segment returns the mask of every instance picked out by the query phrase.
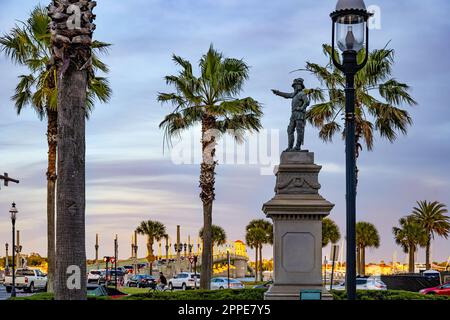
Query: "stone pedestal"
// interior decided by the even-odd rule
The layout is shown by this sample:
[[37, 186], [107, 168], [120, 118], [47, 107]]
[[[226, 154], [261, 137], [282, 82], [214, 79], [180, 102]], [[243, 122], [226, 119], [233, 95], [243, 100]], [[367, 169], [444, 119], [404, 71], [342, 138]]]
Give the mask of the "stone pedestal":
[[263, 205], [263, 210], [266, 215], [273, 220], [274, 228], [274, 283], [266, 293], [265, 300], [299, 300], [301, 290], [322, 290], [322, 299], [332, 299], [330, 294], [322, 286], [322, 219], [328, 216], [334, 205], [323, 198], [319, 193], [320, 185], [318, 179], [318, 175], [322, 167], [314, 164], [314, 154], [307, 151], [299, 152], [282, 152], [280, 164], [275, 173], [277, 178], [274, 198]]

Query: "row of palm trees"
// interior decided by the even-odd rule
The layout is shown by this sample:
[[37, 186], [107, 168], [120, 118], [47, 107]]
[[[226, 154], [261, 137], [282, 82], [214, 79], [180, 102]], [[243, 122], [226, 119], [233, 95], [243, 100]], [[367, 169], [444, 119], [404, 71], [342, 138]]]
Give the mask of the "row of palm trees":
[[[448, 210], [446, 205], [436, 201], [432, 202], [428, 201], [418, 201], [411, 214], [400, 219], [399, 221], [400, 227], [393, 227], [393, 232], [396, 243], [403, 248], [404, 252], [409, 254], [408, 268], [410, 273], [415, 273], [415, 254], [420, 247], [424, 247], [426, 251], [426, 270], [431, 269], [430, 252], [431, 241], [437, 236], [448, 239], [450, 232], [450, 218], [447, 214]], [[361, 275], [365, 275], [366, 256], [365, 252], [367, 248], [378, 248], [380, 245], [380, 237], [377, 229], [374, 224], [366, 222], [359, 222], [356, 224], [357, 264], [357, 273]], [[329, 218], [323, 219], [322, 242], [323, 248], [330, 243], [337, 243], [341, 237], [339, 227]]]
[[396, 243], [402, 247], [405, 253], [409, 253], [409, 272], [413, 273], [415, 264], [415, 254], [419, 247], [425, 247], [426, 253], [426, 270], [431, 269], [430, 253], [431, 241], [435, 239], [435, 235], [448, 239], [450, 232], [450, 218], [447, 214], [448, 210], [445, 204], [436, 201], [432, 202], [426, 201], [419, 201], [413, 209], [412, 214], [401, 218], [399, 222], [400, 226], [392, 228]]

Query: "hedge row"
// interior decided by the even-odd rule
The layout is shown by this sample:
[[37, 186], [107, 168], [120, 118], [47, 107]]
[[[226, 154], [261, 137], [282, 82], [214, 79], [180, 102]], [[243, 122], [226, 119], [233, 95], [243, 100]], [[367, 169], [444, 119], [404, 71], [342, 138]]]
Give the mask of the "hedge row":
[[[265, 290], [261, 289], [245, 289], [241, 290], [225, 290], [207, 291], [207, 290], [163, 292], [151, 291], [144, 293], [135, 294], [123, 297], [119, 300], [233, 300], [237, 301], [242, 300], [263, 300]], [[389, 290], [387, 291], [357, 291], [357, 300], [446, 300], [450, 301], [450, 297], [433, 295], [425, 295], [413, 292]], [[12, 300], [53, 300], [53, 295], [48, 293], [39, 293], [32, 296], [12, 298]], [[346, 291], [332, 291], [334, 300], [346, 300]], [[89, 300], [109, 300], [108, 296], [97, 298], [90, 297]]]

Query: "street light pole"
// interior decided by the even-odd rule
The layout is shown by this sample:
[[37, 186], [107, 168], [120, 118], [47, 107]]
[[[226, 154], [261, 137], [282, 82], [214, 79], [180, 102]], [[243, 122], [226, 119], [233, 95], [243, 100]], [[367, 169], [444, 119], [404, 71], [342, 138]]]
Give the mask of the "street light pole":
[[5, 272], [8, 273], [9, 271], [9, 247], [8, 243], [5, 243], [6, 254], [5, 263]]
[[10, 210], [12, 226], [12, 242], [13, 250], [12, 248], [13, 253], [12, 262], [12, 282], [11, 297], [16, 297], [15, 278], [15, 250], [16, 252], [15, 245], [15, 227], [16, 219], [18, 211], [16, 208], [16, 204], [12, 202], [12, 206]]
[[227, 275], [228, 289], [230, 289], [230, 261], [231, 263], [230, 258], [230, 252], [231, 251], [227, 250]]
[[[345, 95], [346, 93], [345, 118], [346, 158], [346, 238], [347, 242], [346, 259], [346, 282], [347, 295], [349, 300], [356, 300], [356, 151], [355, 128], [355, 75], [359, 71], [366, 65], [369, 53], [369, 29], [367, 21], [371, 15], [367, 10], [363, 0], [339, 0], [337, 4], [336, 9], [331, 15], [333, 23], [332, 28], [332, 50], [331, 54], [334, 65], [345, 74], [346, 82]], [[342, 64], [337, 60], [335, 48], [335, 43], [336, 37], [338, 46], [342, 53], [343, 60]], [[365, 41], [365, 56], [362, 63], [358, 65], [358, 54], [364, 47], [364, 39]]]

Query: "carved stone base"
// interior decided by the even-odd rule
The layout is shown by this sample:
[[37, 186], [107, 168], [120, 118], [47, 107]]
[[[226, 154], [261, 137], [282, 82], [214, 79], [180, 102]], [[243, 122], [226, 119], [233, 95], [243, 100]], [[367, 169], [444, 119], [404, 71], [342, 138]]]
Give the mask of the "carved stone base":
[[[321, 187], [318, 180], [318, 175], [322, 167], [314, 164], [314, 154], [306, 151], [301, 152], [282, 152], [280, 164], [276, 171], [277, 180], [275, 190], [275, 196], [263, 206], [264, 213], [273, 220], [274, 228], [274, 284], [266, 294], [266, 299], [293, 299], [298, 300], [300, 296], [300, 291], [306, 289], [322, 290], [322, 219], [328, 216], [334, 205], [323, 198], [318, 192]], [[330, 295], [323, 291], [323, 299], [330, 299]]]

